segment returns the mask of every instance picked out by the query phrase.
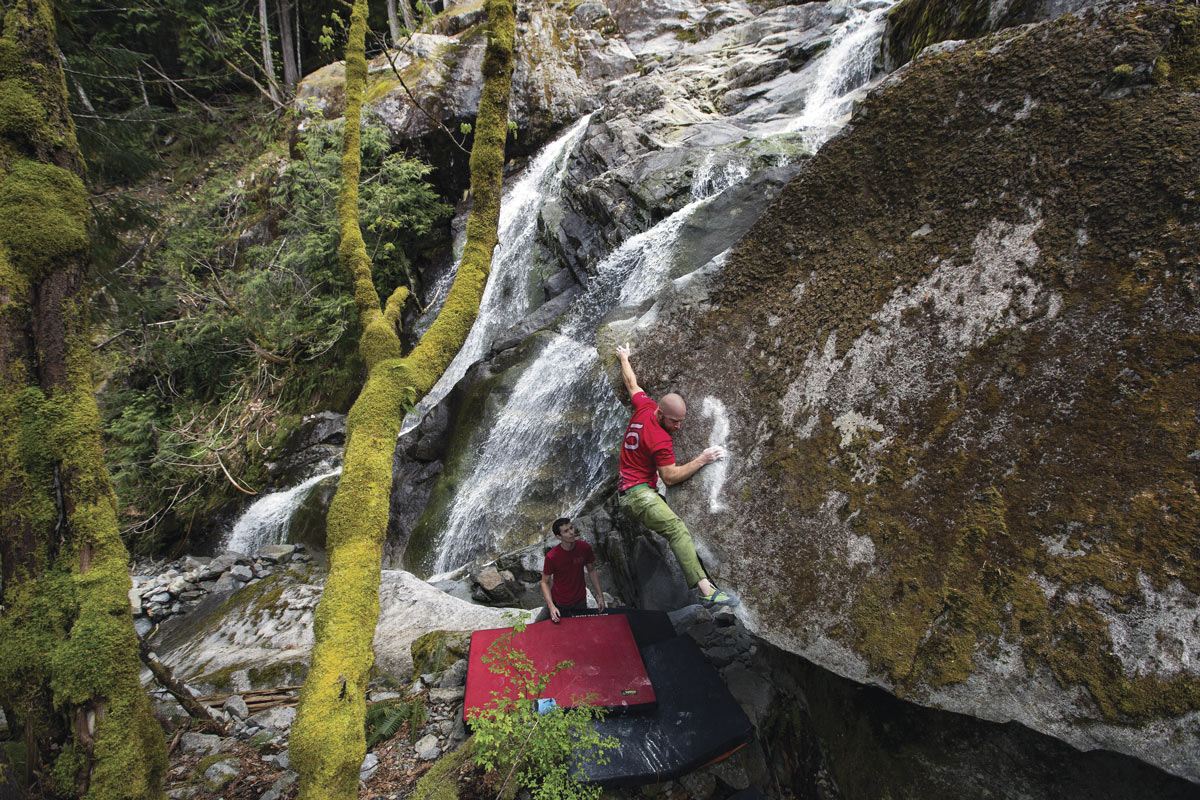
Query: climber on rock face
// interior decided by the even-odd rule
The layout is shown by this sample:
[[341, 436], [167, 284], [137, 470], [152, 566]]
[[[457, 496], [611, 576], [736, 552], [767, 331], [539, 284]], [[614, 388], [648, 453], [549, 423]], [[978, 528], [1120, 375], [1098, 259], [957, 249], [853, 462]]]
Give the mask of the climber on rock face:
[[626, 515], [666, 538], [681, 567], [689, 586], [697, 588], [702, 601], [708, 604], [738, 605], [737, 599], [713, 586], [700, 563], [689, 531], [656, 490], [659, 476], [668, 487], [688, 479], [704, 466], [724, 458], [726, 452], [720, 446], [709, 447], [693, 460], [681, 465], [676, 463], [671, 435], [679, 429], [686, 417], [686, 405], [682, 397], [674, 393], [666, 394], [658, 404], [643, 391], [629, 362], [630, 346], [616, 347], [624, 384], [630, 395], [634, 411], [626, 430], [619, 460], [619, 503]]

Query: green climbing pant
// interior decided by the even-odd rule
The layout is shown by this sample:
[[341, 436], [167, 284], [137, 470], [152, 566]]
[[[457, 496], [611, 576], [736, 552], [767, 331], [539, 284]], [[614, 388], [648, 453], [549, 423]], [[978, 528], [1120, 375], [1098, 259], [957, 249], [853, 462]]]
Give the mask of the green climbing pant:
[[627, 516], [662, 536], [667, 540], [681, 568], [689, 587], [695, 587], [700, 580], [707, 577], [696, 554], [692, 538], [685, 524], [669, 507], [655, 489], [645, 483], [627, 490], [619, 496], [619, 504]]

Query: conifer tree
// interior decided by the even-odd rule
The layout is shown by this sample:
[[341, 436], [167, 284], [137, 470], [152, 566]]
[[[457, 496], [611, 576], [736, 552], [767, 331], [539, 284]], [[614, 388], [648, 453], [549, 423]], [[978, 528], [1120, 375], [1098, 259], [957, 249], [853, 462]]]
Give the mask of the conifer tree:
[[10, 729], [20, 736], [26, 747], [26, 780], [35, 784], [30, 793], [103, 799], [160, 797], [166, 754], [165, 740], [139, 682], [137, 643], [129, 603], [128, 556], [118, 533], [116, 501], [103, 462], [93, 380], [85, 282], [89, 215], [74, 127], [67, 111], [66, 91], [50, 0], [9, 0], [0, 19], [0, 420], [0, 560], [3, 572], [3, 611], [0, 615], [0, 700]]
[[343, 472], [328, 515], [327, 530], [328, 579], [315, 616], [312, 660], [290, 739], [290, 751], [300, 777], [300, 798], [356, 798], [359, 766], [365, 754], [364, 719], [367, 684], [373, 660], [372, 644], [379, 613], [378, 592], [382, 550], [388, 518], [394, 448], [405, 412], [431, 389], [460, 349], [476, 317], [496, 247], [515, 29], [513, 0], [486, 0], [488, 45], [483, 66], [484, 86], [476, 121], [470, 163], [473, 204], [467, 227], [467, 240], [455, 281], [439, 316], [410, 353], [403, 355], [397, 328], [408, 289], [397, 289], [381, 310], [358, 218], [359, 134], [362, 101], [367, 71], [365, 56], [366, 0], [355, 0], [346, 52], [346, 106], [343, 151], [343, 186], [338, 205], [341, 230], [340, 260], [350, 274], [363, 332], [359, 347], [368, 371], [366, 382], [348, 417]]

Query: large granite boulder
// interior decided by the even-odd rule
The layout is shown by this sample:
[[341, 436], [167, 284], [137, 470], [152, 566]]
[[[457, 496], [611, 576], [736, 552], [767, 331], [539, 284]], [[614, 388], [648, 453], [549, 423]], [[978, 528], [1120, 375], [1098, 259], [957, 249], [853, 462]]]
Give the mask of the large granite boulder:
[[1194, 11], [1166, 4], [1104, 7], [928, 52], [890, 78], [862, 104], [850, 128], [813, 158], [705, 287], [705, 299], [672, 316], [670, 295], [625, 328], [637, 334], [635, 360], [643, 387], [680, 387], [693, 410], [675, 445], [694, 453], [725, 423], [731, 458], [670, 492], [718, 578], [742, 592], [744, 620], [761, 636], [824, 667], [920, 703], [998, 721], [1016, 720], [1085, 750], [1103, 746], [1200, 782], [1200, 415], [1200, 208], [1194, 198], [1200, 179], [1200, 121]]
[[[543, 142], [552, 133], [599, 106], [601, 85], [637, 70], [637, 62], [622, 38], [610, 35], [616, 31], [602, 4], [585, 4], [582, 9], [536, 0], [521, 5], [518, 21], [510, 116], [518, 129], [517, 150], [529, 150], [529, 145]], [[453, 2], [435, 23], [414, 34], [401, 48], [384, 53], [370, 61], [367, 101], [372, 112], [380, 116], [398, 142], [422, 142], [427, 150], [445, 155], [443, 125], [456, 136], [462, 123], [473, 123], [482, 87], [481, 68], [485, 45], [484, 18], [477, 3]], [[344, 106], [344, 62], [335, 62], [304, 78], [297, 90], [297, 105], [303, 111], [336, 118]]]
[[[214, 596], [186, 617], [158, 631], [151, 644], [163, 662], [172, 667], [177, 677], [201, 688], [241, 690], [272, 687], [303, 680], [312, 646], [312, 620], [324, 582], [323, 572], [291, 570], [224, 596]], [[506, 626], [509, 613], [527, 613], [516, 609], [486, 608], [449, 596], [403, 570], [382, 570], [380, 592], [381, 607], [374, 643], [376, 668], [400, 684], [412, 677], [411, 644], [423, 635], [438, 630], [473, 630]]]

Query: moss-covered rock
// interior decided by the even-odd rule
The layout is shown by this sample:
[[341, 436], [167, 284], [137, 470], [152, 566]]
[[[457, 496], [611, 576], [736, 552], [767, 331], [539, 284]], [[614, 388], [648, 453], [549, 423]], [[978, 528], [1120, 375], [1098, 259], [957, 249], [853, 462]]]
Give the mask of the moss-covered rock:
[[338, 476], [331, 476], [314, 485], [290, 518], [288, 530], [288, 542], [302, 544], [319, 551], [324, 550], [326, 538], [326, 520], [331, 500], [337, 490]]
[[[716, 575], [739, 588], [764, 636], [825, 666], [924, 703], [997, 720], [1015, 719], [1083, 748], [1105, 747], [1133, 754], [1192, 780], [1200, 779], [1200, 674], [1189, 654], [1199, 645], [1191, 621], [1200, 593], [1199, 493], [1200, 275], [1197, 271], [1200, 108], [1188, 69], [1156, 65], [1194, 63], [1196, 19], [1189, 6], [1162, 3], [1098, 9], [983, 38], [919, 59], [866, 100], [847, 132], [820, 151], [733, 253], [711, 294], [712, 311], [656, 326], [640, 349], [641, 382], [678, 385], [690, 399], [712, 394], [729, 409], [733, 455], [721, 494], [730, 510], [704, 514], [709, 487], [693, 480], [672, 498], [718, 566]], [[692, 427], [675, 442], [678, 451], [698, 450], [705, 430]]]
[[893, 67], [903, 65], [916, 56], [925, 48], [943, 41], [972, 39], [1015, 25], [1046, 20], [1091, 5], [1090, 0], [903, 0], [889, 10], [882, 48], [885, 60]]
[[454, 750], [440, 757], [418, 782], [414, 793], [430, 800], [458, 800], [459, 796], [457, 774], [462, 768], [470, 754], [470, 741], [469, 739]]
[[426, 634], [415, 640], [410, 647], [414, 674], [423, 674], [442, 671], [459, 660], [467, 657], [470, 645], [470, 632], [437, 630]]

